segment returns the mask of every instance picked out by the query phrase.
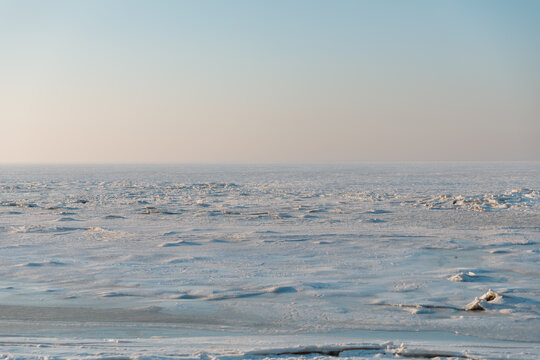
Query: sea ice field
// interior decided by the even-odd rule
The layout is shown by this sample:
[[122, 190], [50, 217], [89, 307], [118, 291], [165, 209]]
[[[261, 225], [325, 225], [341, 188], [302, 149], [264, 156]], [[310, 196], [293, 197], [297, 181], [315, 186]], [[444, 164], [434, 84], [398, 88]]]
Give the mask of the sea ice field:
[[0, 358], [151, 359], [369, 359], [373, 358], [540, 359], [540, 162], [512, 163], [424, 163], [291, 166], [116, 165], [40, 166], [0, 165]]

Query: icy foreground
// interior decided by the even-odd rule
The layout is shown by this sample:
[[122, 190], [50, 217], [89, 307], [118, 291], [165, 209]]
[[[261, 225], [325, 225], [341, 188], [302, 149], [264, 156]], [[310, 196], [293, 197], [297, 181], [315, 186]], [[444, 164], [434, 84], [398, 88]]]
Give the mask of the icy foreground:
[[208, 359], [285, 358], [488, 358], [536, 359], [540, 357], [540, 163], [513, 164], [429, 164], [367, 165], [352, 167], [210, 167], [196, 166], [0, 167], [0, 357], [111, 358], [185, 358]]

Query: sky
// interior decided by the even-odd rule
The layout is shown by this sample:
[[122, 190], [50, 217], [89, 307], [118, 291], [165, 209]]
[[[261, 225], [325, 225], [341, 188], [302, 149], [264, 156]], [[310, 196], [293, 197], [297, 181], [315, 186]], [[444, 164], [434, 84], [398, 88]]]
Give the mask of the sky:
[[342, 163], [372, 161], [491, 161], [540, 160], [540, 1], [454, 0], [426, 1], [378, 0], [265, 0], [121, 1], [115, 0], [0, 0], [0, 163]]

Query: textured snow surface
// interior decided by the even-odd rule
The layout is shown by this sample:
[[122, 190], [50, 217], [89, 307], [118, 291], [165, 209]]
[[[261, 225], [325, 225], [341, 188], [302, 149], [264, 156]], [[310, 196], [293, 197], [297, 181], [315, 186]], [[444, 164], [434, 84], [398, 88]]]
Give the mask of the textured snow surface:
[[277, 358], [500, 358], [537, 359], [540, 355], [540, 163], [380, 164], [344, 166], [0, 166], [0, 358], [194, 358], [198, 359]]

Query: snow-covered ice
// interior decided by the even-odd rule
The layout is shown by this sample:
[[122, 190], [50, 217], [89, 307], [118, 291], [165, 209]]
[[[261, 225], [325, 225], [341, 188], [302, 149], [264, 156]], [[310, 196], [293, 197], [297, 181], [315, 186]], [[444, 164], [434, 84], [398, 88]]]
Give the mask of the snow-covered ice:
[[540, 163], [415, 163], [335, 166], [0, 166], [0, 357], [111, 358], [187, 358], [210, 359], [283, 358], [445, 358], [508, 358], [537, 359], [540, 355]]

